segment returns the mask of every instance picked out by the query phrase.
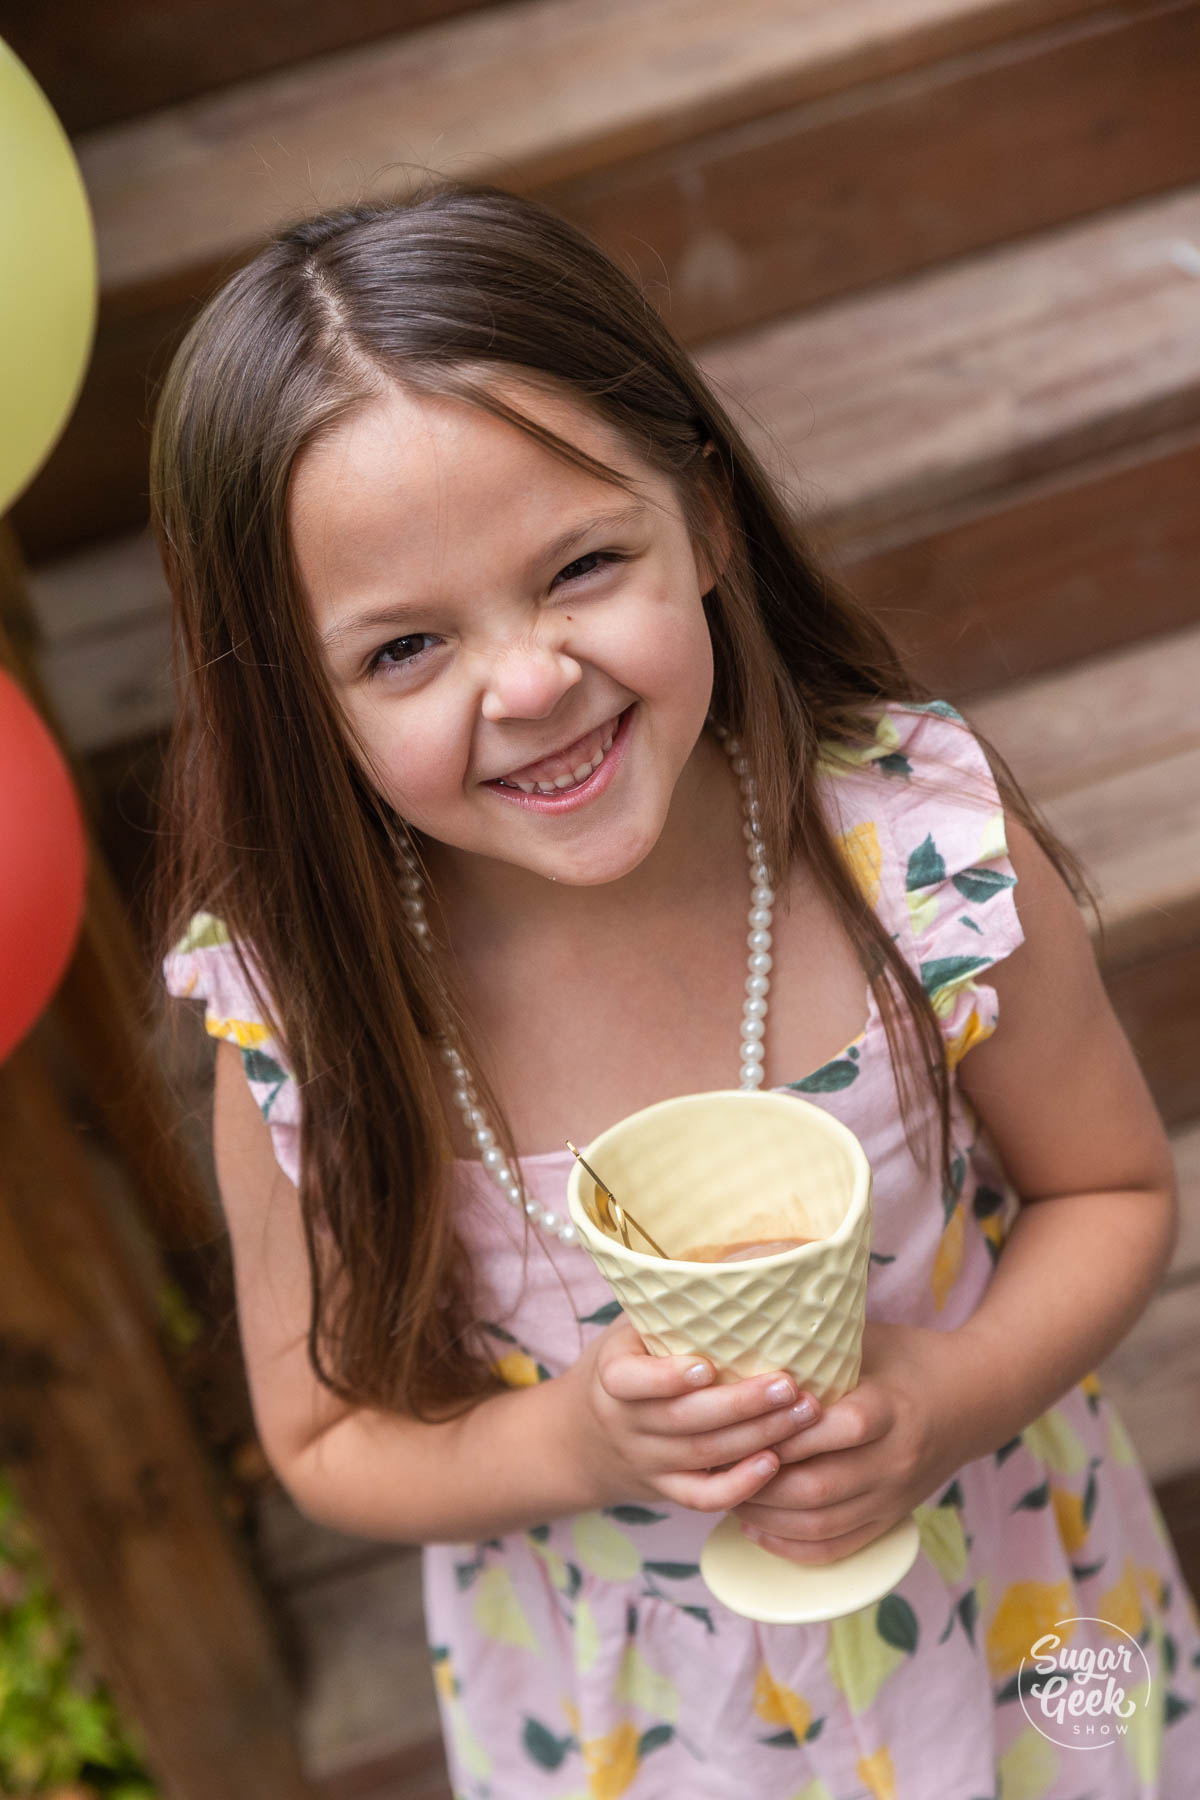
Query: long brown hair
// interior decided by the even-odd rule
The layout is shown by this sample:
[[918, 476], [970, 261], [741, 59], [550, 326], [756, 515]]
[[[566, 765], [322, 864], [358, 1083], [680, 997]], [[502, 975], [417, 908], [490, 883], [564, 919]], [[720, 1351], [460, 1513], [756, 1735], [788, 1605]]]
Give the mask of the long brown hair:
[[[581, 233], [541, 204], [488, 185], [436, 181], [402, 203], [344, 208], [286, 228], [207, 303], [174, 357], [157, 403], [151, 452], [152, 519], [175, 607], [179, 710], [163, 785], [166, 833], [156, 892], [163, 953], [200, 909], [224, 919], [261, 1006], [284, 1046], [302, 1095], [300, 1196], [314, 1297], [307, 1347], [315, 1371], [342, 1399], [428, 1416], [471, 1403], [499, 1385], [475, 1329], [472, 1272], [452, 1222], [453, 1144], [432, 1071], [439, 1032], [456, 1034], [503, 1149], [516, 1168], [510, 1126], [485, 1074], [466, 1009], [404, 926], [395, 858], [402, 824], [369, 781], [323, 676], [285, 527], [288, 484], [298, 452], [392, 382], [468, 400], [530, 432], [551, 451], [623, 487], [623, 477], [528, 418], [488, 387], [488, 371], [551, 383], [593, 409], [674, 486], [695, 545], [719, 568], [710, 504], [715, 498], [731, 534], [728, 561], [704, 603], [714, 649], [713, 715], [739, 737], [757, 780], [769, 866], [780, 872], [805, 857], [855, 945], [879, 1003], [904, 1111], [910, 1034], [937, 1101], [943, 1178], [950, 1182], [950, 1079], [939, 1021], [920, 982], [860, 889], [813, 795], [820, 743], [870, 744], [880, 703], [931, 701], [876, 618], [813, 560], [770, 480], [704, 379], [635, 284]], [[1078, 863], [1038, 817], [997, 751], [978, 733], [1007, 810], [1027, 825], [1073, 891], [1096, 905]]]

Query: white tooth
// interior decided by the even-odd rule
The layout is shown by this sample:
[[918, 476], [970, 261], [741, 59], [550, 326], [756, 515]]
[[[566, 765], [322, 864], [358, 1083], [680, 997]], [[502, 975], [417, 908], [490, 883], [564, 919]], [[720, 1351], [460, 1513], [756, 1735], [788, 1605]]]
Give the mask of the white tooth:
[[535, 784], [527, 782], [514, 782], [513, 784], [520, 788], [521, 791], [528, 794], [537, 790]]
[[595, 769], [601, 757], [597, 756], [594, 760], [580, 764], [573, 772], [573, 780], [577, 783], [581, 782]]
[[601, 749], [605, 754], [610, 747], [613, 741], [614, 733], [610, 732], [608, 736], [603, 741]]
[[557, 792], [557, 786], [554, 784], [547, 784], [539, 783], [535, 785], [535, 791], [544, 794], [552, 794]]
[[552, 785], [556, 790], [574, 785], [576, 778], [573, 774], [567, 774], [555, 779]]

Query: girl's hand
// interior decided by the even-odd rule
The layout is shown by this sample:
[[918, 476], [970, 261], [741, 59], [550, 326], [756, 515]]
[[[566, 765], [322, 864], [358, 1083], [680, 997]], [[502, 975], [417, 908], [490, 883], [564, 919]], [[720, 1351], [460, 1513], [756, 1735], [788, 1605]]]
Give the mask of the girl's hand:
[[[718, 1386], [711, 1366], [702, 1356], [658, 1356], [650, 1353], [623, 1314], [591, 1343], [581, 1358], [562, 1378], [576, 1388], [571, 1415], [578, 1432], [578, 1451], [589, 1470], [598, 1505], [659, 1498], [701, 1511], [720, 1512], [735, 1508], [778, 1473], [781, 1459], [770, 1447], [795, 1438], [805, 1419], [793, 1410], [802, 1398], [792, 1377], [778, 1371]], [[778, 1398], [769, 1390], [783, 1382]]]
[[750, 1501], [734, 1508], [745, 1533], [766, 1549], [797, 1562], [823, 1565], [869, 1543], [924, 1501], [977, 1452], [969, 1438], [969, 1386], [954, 1332], [869, 1321], [865, 1328], [859, 1386], [826, 1407], [820, 1423], [776, 1447], [784, 1467]]

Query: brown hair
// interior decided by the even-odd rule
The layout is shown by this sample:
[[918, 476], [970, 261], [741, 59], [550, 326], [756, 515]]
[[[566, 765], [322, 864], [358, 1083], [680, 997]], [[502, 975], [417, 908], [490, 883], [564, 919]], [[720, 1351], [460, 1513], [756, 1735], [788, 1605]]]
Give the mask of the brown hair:
[[[151, 452], [152, 520], [175, 606], [179, 713], [168, 756], [157, 913], [164, 954], [199, 909], [224, 919], [258, 999], [284, 1046], [302, 1095], [300, 1194], [314, 1298], [307, 1345], [314, 1370], [342, 1399], [428, 1416], [471, 1403], [500, 1385], [475, 1329], [471, 1270], [450, 1218], [453, 1145], [432, 1072], [441, 1030], [456, 1034], [505, 1153], [516, 1168], [510, 1127], [484, 1073], [465, 1010], [410, 933], [402, 929], [396, 852], [401, 823], [368, 780], [322, 674], [285, 527], [289, 478], [298, 452], [392, 382], [477, 403], [603, 479], [626, 485], [618, 474], [524, 416], [487, 387], [488, 371], [548, 382], [592, 408], [674, 486], [694, 542], [720, 568], [706, 497], [717, 500], [733, 541], [721, 577], [704, 600], [714, 651], [713, 715], [739, 737], [758, 784], [768, 864], [779, 872], [804, 855], [855, 945], [877, 998], [904, 1108], [901, 1024], [914, 1038], [937, 1102], [944, 1179], [950, 1176], [950, 1080], [940, 1023], [920, 982], [862, 892], [814, 798], [814, 766], [822, 740], [871, 744], [880, 703], [930, 700], [877, 620], [812, 561], [782, 500], [715, 395], [636, 285], [580, 232], [539, 203], [487, 185], [434, 181], [404, 203], [350, 207], [286, 228], [207, 303], [174, 357], [157, 404]], [[1026, 824], [1074, 892], [1096, 905], [1077, 862], [1038, 817], [998, 753], [977, 732], [1007, 810]], [[326, 1220], [337, 1261], [327, 1264], [316, 1226]]]

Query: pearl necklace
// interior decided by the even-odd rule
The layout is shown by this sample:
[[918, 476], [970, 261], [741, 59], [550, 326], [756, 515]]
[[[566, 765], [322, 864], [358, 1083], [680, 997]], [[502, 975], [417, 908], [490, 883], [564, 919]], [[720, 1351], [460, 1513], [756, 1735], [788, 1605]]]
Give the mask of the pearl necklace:
[[[722, 741], [740, 783], [752, 894], [747, 939], [749, 950], [740, 1043], [740, 1087], [751, 1091], [763, 1083], [765, 1021], [769, 983], [772, 911], [774, 896], [760, 831], [760, 807], [749, 763], [742, 755], [740, 743], [709, 715], [707, 722]], [[512, 1205], [522, 1205], [533, 1224], [569, 1246], [578, 1242], [574, 1224], [526, 1195], [519, 1171], [512, 1170], [478, 1101], [478, 1095], [458, 1048], [444, 1033], [437, 1038], [443, 1062], [451, 1069], [455, 1081], [454, 1096], [481, 1157], [482, 1165]], [[426, 919], [422, 875], [406, 843], [401, 845], [403, 904], [415, 936], [428, 955], [432, 954], [430, 928]]]

